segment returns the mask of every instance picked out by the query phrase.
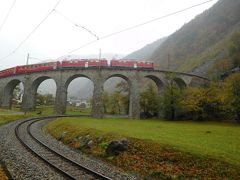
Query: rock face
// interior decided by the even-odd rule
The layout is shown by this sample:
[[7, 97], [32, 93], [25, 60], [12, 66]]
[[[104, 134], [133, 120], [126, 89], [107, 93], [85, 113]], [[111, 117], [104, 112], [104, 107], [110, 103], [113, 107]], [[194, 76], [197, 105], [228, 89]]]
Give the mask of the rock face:
[[106, 150], [106, 154], [109, 155], [115, 155], [115, 156], [120, 154], [122, 152], [127, 150], [128, 148], [129, 141], [127, 139], [123, 139], [121, 140], [117, 140], [110, 142], [110, 143], [107, 148]]

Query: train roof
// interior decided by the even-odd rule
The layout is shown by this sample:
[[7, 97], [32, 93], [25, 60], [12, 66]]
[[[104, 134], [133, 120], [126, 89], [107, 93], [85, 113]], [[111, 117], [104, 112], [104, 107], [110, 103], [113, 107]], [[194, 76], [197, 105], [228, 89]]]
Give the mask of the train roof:
[[56, 63], [60, 61], [51, 61], [53, 62], [49, 62], [37, 63], [25, 65], [19, 65], [22, 66], [31, 66], [36, 65], [49, 64]]
[[147, 60], [139, 59], [112, 59], [112, 61], [129, 61], [142, 62], [154, 63], [155, 62]]

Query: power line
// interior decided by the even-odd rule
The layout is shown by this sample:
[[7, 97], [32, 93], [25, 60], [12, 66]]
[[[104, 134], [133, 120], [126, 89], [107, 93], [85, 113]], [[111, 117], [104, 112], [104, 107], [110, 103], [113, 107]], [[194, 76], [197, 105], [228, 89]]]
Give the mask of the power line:
[[54, 12], [59, 15], [72, 24], [77, 27], [80, 28], [84, 29], [86, 31], [93, 36], [98, 40], [100, 38], [98, 36], [87, 28], [83, 26], [76, 23], [68, 17], [59, 11], [55, 9]]
[[110, 34], [109, 34], [101, 37], [100, 36], [98, 40], [91, 41], [75, 49], [60, 57], [59, 58], [63, 57], [76, 51], [92, 44], [95, 43], [100, 40], [105, 39], [118, 34], [134, 29], [145, 25], [162, 19], [178, 14], [183, 12], [194, 8], [199, 6], [203, 5], [212, 1], [215, 1], [213, 0], [209, 0], [204, 2], [185, 8], [181, 10], [176, 11], [172, 13], [167, 14], [163, 16], [150, 20], [136, 25], [128, 27], [128, 28], [123, 29], [119, 31], [114, 32]]
[[7, 58], [11, 55], [13, 54], [25, 43], [38, 28], [43, 24], [54, 11], [57, 7], [59, 4], [61, 0], [58, 0], [54, 7], [53, 8], [40, 22], [26, 37], [26, 38], [22, 40], [18, 46], [11, 52], [6, 56], [0, 59], [0, 61], [1, 61]]
[[[59, 4], [61, 0], [59, 0], [54, 7], [41, 22], [37, 25], [23, 41], [13, 51], [6, 56], [0, 59], [0, 61], [1, 61], [7, 58], [16, 52], [16, 50], [20, 48], [27, 40], [48, 17], [54, 12], [55, 12], [60, 15], [73, 24], [78, 27], [80, 27], [84, 29], [90, 33], [98, 39], [96, 40], [94, 40], [87, 43], [71, 51], [64, 55], [56, 59], [58, 59], [74, 52], [85, 47], [97, 42], [97, 41], [108, 38], [115, 35], [131, 30], [145, 25], [162, 19], [178, 14], [191, 9], [202, 5], [210, 2], [215, 0], [209, 0], [192, 6], [185, 8], [181, 10], [176, 11], [172, 13], [167, 14], [163, 16], [150, 20], [143, 23], [132, 26], [129, 27], [112, 33], [101, 37], [99, 37], [83, 26], [79, 25], [74, 22], [69, 18], [58, 11], [57, 12], [56, 8]], [[40, 60], [41, 59], [35, 58], [36, 59]]]
[[14, 0], [9, 9], [0, 27], [0, 33], [3, 28], [12, 10], [16, 2], [16, 0]]

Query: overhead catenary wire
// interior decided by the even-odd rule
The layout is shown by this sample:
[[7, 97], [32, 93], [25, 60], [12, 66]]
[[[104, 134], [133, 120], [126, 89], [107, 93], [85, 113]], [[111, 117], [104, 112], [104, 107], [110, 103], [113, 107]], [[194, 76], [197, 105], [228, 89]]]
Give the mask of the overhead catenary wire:
[[11, 5], [2, 23], [0, 27], [0, 33], [6, 23], [10, 15], [10, 13], [11, 13], [14, 6], [16, 2], [16, 0], [14, 0]]
[[75, 26], [83, 29], [93, 36], [98, 40], [99, 40], [99, 37], [94, 33], [84, 26], [80, 25], [81, 24], [76, 23], [68, 17], [59, 11], [55, 9], [54, 12], [62, 17], [69, 22]]
[[39, 27], [45, 22], [54, 11], [57, 7], [59, 4], [61, 0], [58, 0], [56, 4], [54, 6], [52, 10], [41, 20], [39, 24], [37, 24], [37, 26], [24, 38], [14, 50], [7, 55], [1, 58], [0, 57], [0, 61], [1, 61], [7, 58], [13, 54], [26, 42]]
[[89, 30], [83, 26], [78, 25], [69, 18], [60, 12], [56, 10], [56, 8], [59, 4], [61, 0], [59, 0], [56, 4], [55, 6], [40, 23], [34, 29], [19, 45], [16, 49], [9, 54], [2, 58], [0, 58], [0, 62], [1, 61], [7, 58], [16, 52], [16, 50], [20, 48], [23, 44], [23, 43], [27, 41], [27, 40], [37, 29], [53, 12], [55, 12], [60, 15], [73, 24], [77, 27], [80, 27], [84, 29], [96, 37], [96, 40], [93, 40], [86, 43], [81, 46], [70, 51], [64, 55], [57, 58], [57, 59], [61, 59], [61, 58], [66, 56], [78, 50], [88, 46], [95, 43], [99, 41], [124, 32], [140, 27], [168, 17], [178, 14], [183, 12], [194, 8], [205, 4], [211, 2], [215, 0], [208, 0], [203, 2], [174, 12], [164, 15], [160, 17], [156, 18], [150, 20], [133, 26], [128, 27], [119, 31], [114, 32], [100, 37], [93, 33]]
[[99, 41], [100, 40], [102, 40], [121, 33], [137, 28], [154, 22], [171, 16], [181, 13], [194, 8], [200, 6], [201, 6], [210, 2], [215, 1], [213, 0], [208, 0], [201, 3], [197, 4], [191, 6], [174, 12], [161, 16], [157, 18], [152, 19], [139, 24], [134, 25], [118, 31], [105, 35], [96, 40], [91, 41], [77, 48], [70, 51], [66, 54], [62, 56], [58, 57], [60, 58], [72, 53], [78, 50], [88, 46]]

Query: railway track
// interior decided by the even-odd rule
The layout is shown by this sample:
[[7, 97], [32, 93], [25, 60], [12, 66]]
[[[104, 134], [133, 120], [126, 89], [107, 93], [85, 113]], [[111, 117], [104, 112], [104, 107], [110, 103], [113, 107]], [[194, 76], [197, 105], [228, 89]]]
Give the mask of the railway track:
[[56, 172], [60, 174], [67, 179], [100, 179], [109, 180], [112, 179], [96, 171], [85, 166], [85, 165], [75, 161], [74, 160], [67, 157], [53, 149], [33, 135], [31, 131], [31, 126], [35, 123], [39, 121], [46, 120], [48, 120], [61, 117], [74, 117], [72, 116], [48, 116], [50, 117], [45, 117], [33, 118], [25, 120], [18, 124], [15, 129], [15, 134], [17, 138], [26, 149], [27, 149], [33, 154], [43, 161], [44, 161], [44, 163], [53, 168]]

